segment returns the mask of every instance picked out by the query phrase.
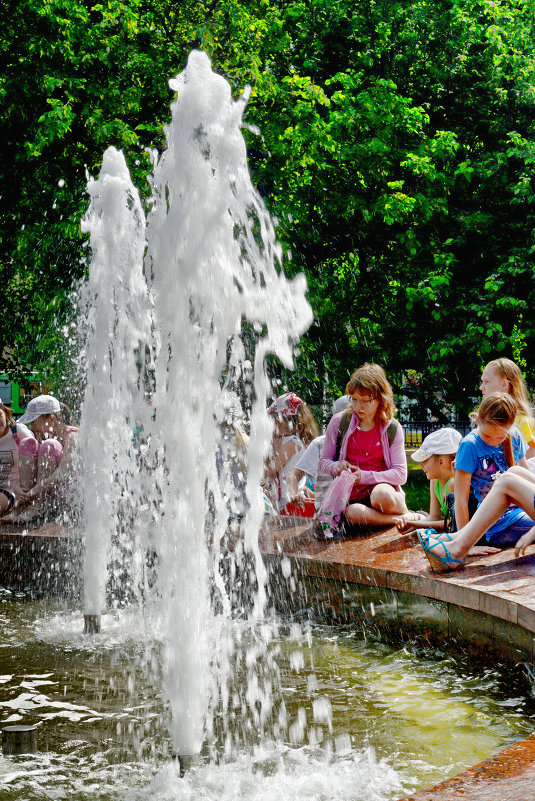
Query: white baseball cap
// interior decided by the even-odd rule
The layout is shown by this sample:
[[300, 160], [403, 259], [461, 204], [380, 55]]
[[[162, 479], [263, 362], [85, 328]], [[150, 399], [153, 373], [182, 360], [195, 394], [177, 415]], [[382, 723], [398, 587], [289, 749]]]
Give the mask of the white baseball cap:
[[46, 414], [51, 414], [60, 412], [60, 403], [56, 397], [49, 395], [41, 395], [34, 398], [29, 402], [23, 415], [18, 420], [18, 422], [26, 424], [33, 422], [40, 416]]
[[454, 429], [447, 427], [431, 432], [423, 441], [421, 447], [412, 454], [411, 458], [418, 463], [422, 462], [434, 455], [453, 454], [457, 452], [462, 437], [460, 433]]

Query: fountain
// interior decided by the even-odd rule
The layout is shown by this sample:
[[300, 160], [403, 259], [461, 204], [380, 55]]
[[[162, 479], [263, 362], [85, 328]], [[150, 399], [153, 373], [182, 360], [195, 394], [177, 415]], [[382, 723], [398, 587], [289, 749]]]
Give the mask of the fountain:
[[[221, 429], [215, 414], [223, 393], [238, 385], [250, 422], [246, 499], [242, 550], [250, 556], [256, 590], [250, 619], [260, 620], [265, 606], [265, 571], [256, 542], [263, 511], [259, 485], [270, 432], [265, 407], [271, 387], [263, 368], [266, 356], [273, 352], [287, 367], [292, 365], [293, 347], [312, 319], [302, 275], [289, 282], [280, 269], [281, 253], [268, 212], [251, 184], [240, 125], [248, 94], [233, 102], [228, 82], [213, 73], [206, 54], [192, 52], [186, 70], [170, 84], [177, 94], [167, 135], [167, 149], [154, 166], [152, 208], [146, 223], [122, 155], [112, 148], [106, 152], [100, 178], [89, 183], [90, 207], [84, 222], [93, 254], [87, 288], [87, 389], [82, 411], [81, 450], [84, 455], [84, 529], [87, 540], [84, 577], [86, 626], [105, 609], [106, 566], [112, 538], [137, 544], [132, 553], [152, 552], [158, 566], [156, 582], [143, 603], [164, 609], [166, 683], [172, 710], [172, 750], [185, 759], [200, 752], [210, 698], [215, 694], [212, 666], [220, 625], [213, 616], [214, 595], [224, 618], [230, 614], [230, 598], [222, 576], [221, 544], [226, 538], [228, 523], [227, 498], [221, 488], [229, 484], [230, 459], [217, 468], [215, 456], [221, 447]], [[146, 448], [144, 481], [131, 481], [139, 446], [131, 440], [135, 427]], [[111, 532], [110, 521], [119, 519], [120, 532]], [[104, 413], [107, 426], [98, 424]], [[257, 697], [250, 704], [267, 702]]]
[[[111, 147], [105, 154], [99, 178], [89, 182], [90, 207], [82, 225], [89, 234], [93, 261], [82, 294], [83, 355], [88, 376], [80, 434], [84, 463], [83, 528], [85, 532], [84, 605], [86, 637], [81, 636], [80, 615], [54, 601], [25, 603], [1, 592], [0, 704], [6, 726], [30, 722], [38, 728], [39, 755], [0, 759], [0, 775], [6, 798], [83, 799], [90, 794], [104, 801], [202, 799], [273, 801], [281, 797], [390, 801], [451, 774], [532, 730], [529, 706], [514, 686], [506, 696], [496, 674], [463, 664], [459, 671], [443, 654], [428, 651], [420, 658], [409, 650], [368, 642], [366, 633], [279, 621], [266, 614], [266, 571], [256, 542], [264, 511], [259, 486], [271, 431], [265, 405], [272, 388], [263, 366], [270, 352], [291, 367], [294, 345], [311, 320], [302, 276], [288, 282], [281, 269], [281, 253], [269, 215], [250, 182], [240, 127], [248, 93], [233, 102], [228, 84], [212, 72], [206, 55], [195, 52], [171, 87], [177, 92], [164, 154], [154, 158], [151, 211], [146, 217], [122, 155]], [[246, 483], [240, 474], [233, 431], [237, 422], [249, 429]], [[445, 723], [456, 735], [447, 749], [439, 738]]]

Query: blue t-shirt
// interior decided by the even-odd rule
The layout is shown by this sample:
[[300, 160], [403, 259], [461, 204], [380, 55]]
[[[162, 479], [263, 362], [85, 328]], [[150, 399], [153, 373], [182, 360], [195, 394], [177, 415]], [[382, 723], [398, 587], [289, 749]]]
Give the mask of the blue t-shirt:
[[[471, 485], [479, 504], [486, 497], [498, 475], [507, 471], [508, 467], [502, 445], [496, 447], [486, 444], [475, 429], [461, 440], [455, 459], [455, 468], [471, 474]], [[516, 506], [511, 505], [493, 526], [486, 533], [487, 539], [494, 533], [502, 531], [515, 523], [525, 513]], [[510, 431], [514, 460], [516, 464], [526, 453], [527, 447], [518, 430], [514, 426]]]

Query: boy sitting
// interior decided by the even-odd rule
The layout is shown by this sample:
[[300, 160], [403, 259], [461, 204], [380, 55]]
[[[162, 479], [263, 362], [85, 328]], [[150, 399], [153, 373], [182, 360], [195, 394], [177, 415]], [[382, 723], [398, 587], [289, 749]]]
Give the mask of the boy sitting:
[[401, 533], [408, 533], [421, 528], [432, 528], [438, 531], [445, 531], [445, 521], [448, 510], [448, 494], [454, 493], [454, 484], [453, 469], [455, 457], [462, 437], [460, 433], [454, 429], [449, 427], [433, 431], [424, 439], [420, 448], [412, 454], [412, 459], [420, 464], [430, 482], [430, 505], [428, 517], [416, 519], [413, 512], [398, 517], [395, 522], [397, 530]]

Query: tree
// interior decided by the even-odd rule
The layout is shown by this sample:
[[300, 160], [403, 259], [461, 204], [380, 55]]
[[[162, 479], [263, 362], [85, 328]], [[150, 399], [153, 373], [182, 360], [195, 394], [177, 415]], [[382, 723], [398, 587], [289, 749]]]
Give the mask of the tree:
[[2, 207], [0, 219], [0, 265], [5, 298], [0, 313], [0, 350], [4, 368], [25, 368], [47, 362], [63, 336], [56, 321], [63, 319], [69, 307], [68, 294], [75, 280], [83, 274], [85, 263], [80, 221], [88, 205], [85, 190], [88, 175], [97, 175], [104, 150], [111, 144], [124, 150], [133, 176], [145, 196], [149, 193], [146, 176], [151, 167], [149, 149], [161, 147], [163, 139], [162, 125], [168, 114], [170, 92], [166, 81], [184, 62], [198, 22], [203, 19], [203, 7], [195, 3], [177, 4], [157, 2], [149, 5], [140, 0], [116, 0], [92, 5], [81, 0], [25, 0], [13, 6], [3, 3], [4, 32], [0, 46], [3, 137], [1, 165]]
[[68, 288], [85, 267], [79, 221], [86, 204], [84, 189], [87, 172], [96, 175], [104, 149], [110, 144], [123, 148], [137, 186], [148, 197], [149, 148], [160, 148], [170, 99], [165, 80], [181, 68], [192, 45], [206, 50], [237, 96], [248, 82], [254, 87], [246, 118], [261, 129], [261, 136], [245, 130], [253, 176], [278, 222], [278, 234], [290, 258], [285, 270], [306, 273], [316, 321], [300, 345], [293, 382], [312, 401], [321, 401], [326, 372], [332, 392], [343, 389], [349, 372], [366, 359], [381, 362], [403, 392], [402, 376], [409, 368], [419, 372], [418, 400], [432, 405], [437, 387], [461, 405], [473, 392], [481, 364], [497, 353], [525, 359], [528, 378], [535, 380], [531, 359], [535, 331], [528, 312], [533, 301], [533, 58], [533, 25], [528, 0], [409, 0], [405, 2], [330, 0], [214, 0], [206, 6], [195, 2], [119, 0], [92, 6], [77, 0], [24, 0], [2, 38], [2, 92], [6, 139], [3, 149], [3, 204], [0, 222], [0, 261], [7, 300], [1, 313], [3, 352], [19, 365], [46, 362], [61, 330], [50, 321], [65, 314]]
[[[318, 400], [326, 368], [340, 390], [350, 370], [366, 358], [380, 360], [394, 376], [411, 367], [421, 370], [420, 391], [429, 404], [437, 387], [445, 387], [451, 400], [466, 405], [475, 388], [481, 365], [495, 353], [513, 355], [513, 331], [522, 330], [524, 354], [529, 353], [535, 331], [525, 312], [533, 301], [532, 122], [533, 62], [531, 57], [532, 21], [528, 4], [501, 2], [362, 4], [312, 2], [291, 4], [280, 9], [287, 38], [286, 60], [272, 47], [257, 85], [259, 116], [269, 156], [254, 165], [281, 222], [279, 233], [293, 254], [293, 268], [306, 271], [317, 322], [302, 344], [296, 384], [316, 379]], [[528, 375], [533, 380], [533, 365], [527, 360]]]

